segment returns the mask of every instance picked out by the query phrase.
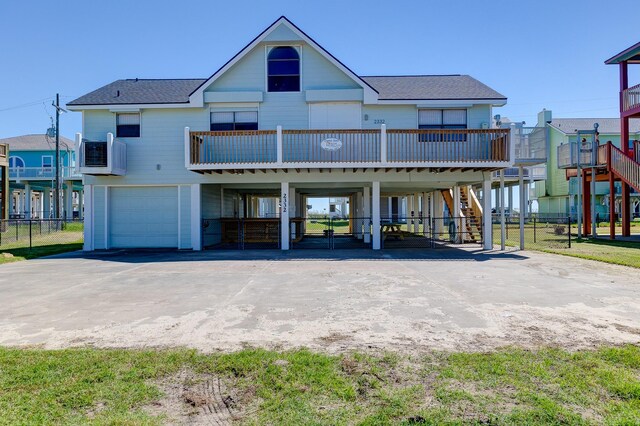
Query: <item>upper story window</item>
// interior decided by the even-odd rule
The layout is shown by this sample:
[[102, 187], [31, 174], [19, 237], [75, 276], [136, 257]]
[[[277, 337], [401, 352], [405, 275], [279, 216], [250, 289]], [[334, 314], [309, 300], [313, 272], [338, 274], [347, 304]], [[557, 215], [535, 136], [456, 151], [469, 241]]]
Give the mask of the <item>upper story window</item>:
[[42, 168], [48, 169], [52, 168], [53, 164], [53, 156], [49, 155], [44, 155], [46, 156], [42, 156]]
[[140, 113], [116, 113], [116, 137], [140, 137]]
[[[467, 113], [466, 109], [420, 109], [418, 113], [418, 129], [467, 129]], [[451, 142], [466, 141], [466, 133], [442, 132], [442, 134], [425, 134], [420, 136], [420, 141], [425, 142], [435, 142], [440, 141]]]
[[257, 111], [238, 111], [234, 112], [211, 112], [211, 119], [210, 130], [213, 131], [258, 130], [258, 115]]
[[300, 57], [298, 52], [294, 47], [286, 46], [279, 46], [271, 49], [268, 54], [267, 61], [268, 87], [268, 92], [296, 92], [300, 91]]
[[19, 157], [15, 156], [10, 156], [9, 161], [9, 167], [11, 168], [15, 168], [20, 167], [18, 168], [23, 168], [25, 167], [25, 163], [23, 159]]

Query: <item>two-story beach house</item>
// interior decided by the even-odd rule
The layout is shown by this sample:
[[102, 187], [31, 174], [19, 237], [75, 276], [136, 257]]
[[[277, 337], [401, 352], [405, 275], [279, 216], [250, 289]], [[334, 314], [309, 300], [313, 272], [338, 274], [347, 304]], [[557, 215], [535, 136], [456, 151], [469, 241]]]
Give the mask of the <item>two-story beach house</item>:
[[[9, 217], [17, 219], [38, 219], [55, 217], [53, 197], [55, 186], [55, 139], [45, 134], [32, 134], [0, 139], [0, 144], [8, 145], [11, 153], [8, 160], [10, 185], [9, 194]], [[69, 219], [75, 216], [82, 218], [82, 204], [83, 196], [82, 177], [75, 169], [74, 141], [60, 136], [60, 149], [61, 217]]]
[[[510, 129], [492, 129], [492, 108], [505, 105], [506, 97], [468, 75], [363, 76], [358, 75], [283, 16], [267, 28], [209, 78], [165, 80], [132, 79], [115, 81], [67, 104], [68, 109], [83, 113], [83, 132], [75, 137], [79, 171], [85, 175], [85, 250], [125, 247], [168, 247], [197, 250], [224, 245], [250, 247], [252, 243], [268, 242], [285, 250], [304, 246], [315, 234], [333, 247], [340, 236], [376, 250], [417, 237], [428, 239], [441, 234], [451, 239], [481, 241], [491, 249], [491, 214], [491, 186], [492, 172], [513, 165], [513, 147]], [[307, 218], [307, 200], [317, 197], [347, 197], [349, 218], [340, 227]]]

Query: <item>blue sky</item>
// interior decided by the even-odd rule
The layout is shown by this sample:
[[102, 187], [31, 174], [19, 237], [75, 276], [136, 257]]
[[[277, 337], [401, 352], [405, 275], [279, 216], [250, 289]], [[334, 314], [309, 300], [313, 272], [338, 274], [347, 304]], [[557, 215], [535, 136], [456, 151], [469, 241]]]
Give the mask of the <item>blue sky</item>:
[[[365, 75], [423, 74], [469, 74], [509, 97], [509, 105], [494, 112], [534, 125], [536, 113], [544, 107], [552, 109], [555, 117], [617, 117], [618, 69], [603, 64], [604, 60], [640, 40], [640, 33], [627, 17], [639, 16], [640, 2], [636, 0], [618, 0], [614, 2], [542, 0], [532, 1], [350, 1], [196, 1], [87, 1], [67, 0], [62, 1], [3, 1], [0, 5], [0, 137], [44, 132], [54, 111], [50, 104], [56, 92], [61, 93], [63, 103], [119, 78], [173, 78], [208, 77], [261, 31], [281, 15], [285, 15], [358, 74]], [[81, 129], [80, 113], [69, 113], [62, 116], [61, 133], [69, 137]]]

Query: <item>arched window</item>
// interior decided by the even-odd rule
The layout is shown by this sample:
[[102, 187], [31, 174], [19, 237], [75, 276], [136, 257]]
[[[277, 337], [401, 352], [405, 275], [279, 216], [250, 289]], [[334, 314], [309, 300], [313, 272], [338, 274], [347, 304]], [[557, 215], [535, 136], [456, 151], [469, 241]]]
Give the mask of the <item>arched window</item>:
[[15, 156], [10, 156], [9, 161], [9, 167], [12, 168], [18, 168], [16, 167], [24, 168], [25, 166], [24, 160], [22, 158]]
[[271, 49], [268, 55], [267, 61], [268, 75], [268, 92], [296, 92], [300, 91], [300, 61], [298, 52], [295, 48], [287, 46], [282, 46]]

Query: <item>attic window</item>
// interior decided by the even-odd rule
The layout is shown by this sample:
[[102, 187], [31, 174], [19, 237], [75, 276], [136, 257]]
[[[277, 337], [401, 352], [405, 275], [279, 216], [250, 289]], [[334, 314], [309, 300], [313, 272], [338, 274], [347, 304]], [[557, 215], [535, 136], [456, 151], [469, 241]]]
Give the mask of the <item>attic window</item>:
[[116, 116], [117, 125], [116, 128], [116, 137], [140, 137], [140, 113], [117, 113]]
[[268, 88], [268, 92], [300, 92], [300, 60], [298, 52], [295, 48], [288, 46], [279, 46], [270, 50], [267, 58]]

